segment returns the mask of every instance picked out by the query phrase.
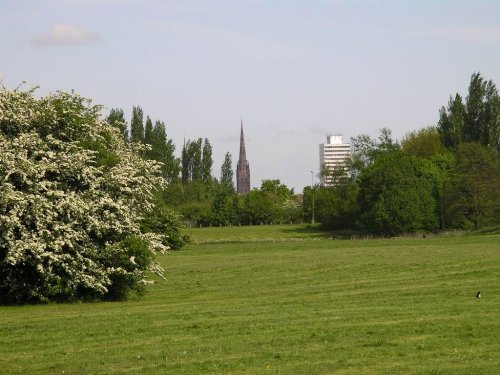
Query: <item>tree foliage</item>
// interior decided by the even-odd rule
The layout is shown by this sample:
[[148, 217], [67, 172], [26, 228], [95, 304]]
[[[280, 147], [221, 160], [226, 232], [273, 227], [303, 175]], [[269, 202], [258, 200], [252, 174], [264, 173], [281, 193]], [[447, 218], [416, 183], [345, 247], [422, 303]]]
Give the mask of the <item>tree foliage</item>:
[[151, 148], [148, 152], [148, 158], [158, 161], [162, 163], [161, 168], [163, 176], [168, 183], [173, 183], [178, 179], [180, 170], [179, 161], [175, 156], [175, 146], [172, 140], [167, 137], [165, 125], [162, 121], [156, 121], [151, 131], [150, 141]]
[[472, 229], [477, 229], [484, 226], [500, 225], [500, 169], [491, 151], [477, 143], [463, 143], [457, 148], [456, 161], [445, 184], [444, 198], [446, 225], [450, 227]]
[[202, 152], [201, 167], [201, 181], [208, 185], [211, 185], [213, 181], [212, 172], [213, 161], [212, 156], [212, 147], [208, 139], [206, 137], [203, 144]]
[[433, 127], [427, 127], [419, 130], [410, 132], [406, 134], [401, 143], [402, 151], [406, 154], [415, 156], [427, 159], [431, 159], [437, 155], [446, 153], [447, 151], [441, 141], [437, 128]]
[[10, 91], [2, 87], [0, 91], [0, 217], [0, 301], [6, 303], [13, 303], [103, 298], [122, 298], [132, 291], [140, 291], [148, 283], [146, 279], [148, 270], [160, 275], [163, 271], [154, 261], [155, 252], [168, 249], [162, 244], [163, 236], [141, 231], [140, 219], [153, 209], [153, 191], [163, 184], [157, 163], [143, 159], [139, 154], [142, 150], [141, 145], [125, 143], [121, 132], [100, 119], [101, 107], [91, 105], [91, 101], [73, 93], [60, 92], [40, 99], [35, 98], [33, 91]]
[[295, 202], [293, 189], [289, 189], [286, 185], [282, 184], [277, 178], [273, 180], [263, 180], [260, 189], [253, 189], [243, 197], [240, 206], [241, 213], [240, 216], [241, 221], [246, 224], [253, 224], [285, 222], [296, 221], [300, 216], [300, 208]]
[[131, 123], [130, 140], [133, 142], [137, 142], [144, 143], [144, 129], [143, 116], [143, 112], [142, 108], [138, 106], [134, 106], [132, 112]]
[[450, 98], [447, 108], [442, 107], [440, 111], [440, 116], [438, 124], [438, 129], [444, 145], [452, 149], [456, 150], [461, 143], [466, 142], [476, 142], [486, 147], [494, 149], [496, 152], [500, 152], [500, 98], [495, 84], [491, 81], [484, 80], [479, 73], [474, 73], [471, 78], [465, 103], [462, 98], [458, 93], [453, 97]]
[[125, 141], [128, 141], [128, 126], [124, 116], [124, 112], [122, 109], [118, 108], [113, 108], [110, 112], [106, 119], [107, 122], [112, 126], [116, 127], [119, 131]]
[[150, 117], [148, 116], [147, 116], [144, 129], [144, 141], [142, 141], [146, 144], [151, 145], [153, 144], [153, 123]]
[[223, 188], [224, 189], [233, 194], [235, 193], [234, 178], [234, 174], [232, 166], [232, 156], [228, 151], [225, 155], [224, 161], [221, 167], [221, 172], [220, 183]]
[[365, 227], [371, 231], [391, 235], [422, 230], [433, 230], [438, 228], [435, 193], [436, 173], [432, 164], [424, 159], [406, 156], [400, 152], [391, 152], [380, 157], [364, 171], [360, 178], [360, 187], [359, 200], [362, 213], [362, 221]]

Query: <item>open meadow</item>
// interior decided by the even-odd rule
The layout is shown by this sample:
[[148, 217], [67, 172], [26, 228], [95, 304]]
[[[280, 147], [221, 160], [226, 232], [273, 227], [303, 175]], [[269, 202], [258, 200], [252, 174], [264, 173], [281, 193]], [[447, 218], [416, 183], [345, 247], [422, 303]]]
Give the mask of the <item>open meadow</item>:
[[[125, 302], [62, 304], [0, 307], [0, 374], [7, 374], [319, 374], [500, 374], [500, 235], [364, 240], [331, 240], [316, 228], [297, 225], [189, 229], [194, 243], [159, 258], [166, 271], [167, 281], [159, 281], [147, 291], [144, 297]], [[475, 298], [477, 290], [482, 292], [482, 299]]]

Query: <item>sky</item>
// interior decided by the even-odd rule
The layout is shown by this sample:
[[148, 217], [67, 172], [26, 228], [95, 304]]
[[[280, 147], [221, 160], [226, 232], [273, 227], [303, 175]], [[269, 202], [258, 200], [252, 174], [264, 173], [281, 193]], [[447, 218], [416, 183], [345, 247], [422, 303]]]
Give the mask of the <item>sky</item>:
[[213, 147], [214, 175], [218, 177], [225, 153], [230, 151], [235, 169], [239, 151], [240, 120], [244, 127], [247, 157], [250, 164], [252, 187], [259, 187], [263, 179], [278, 179], [299, 194], [311, 181], [311, 171], [319, 171], [319, 144], [325, 142], [327, 134], [343, 134], [344, 141], [361, 134], [377, 137], [381, 128], [389, 127], [398, 140], [407, 133], [437, 123], [439, 110], [456, 91], [466, 96], [470, 76], [476, 72], [500, 86], [500, 1], [396, 0], [362, 1], [322, 0], [295, 1], [223, 0], [162, 1], [156, 0], [0, 0], [0, 78], [6, 88], [13, 89], [26, 80], [26, 87], [39, 86], [38, 96], [59, 90], [74, 90], [106, 108], [122, 108], [129, 119], [133, 106], [139, 105], [152, 119], [165, 121], [168, 136], [176, 145], [179, 156], [184, 139], [208, 138]]

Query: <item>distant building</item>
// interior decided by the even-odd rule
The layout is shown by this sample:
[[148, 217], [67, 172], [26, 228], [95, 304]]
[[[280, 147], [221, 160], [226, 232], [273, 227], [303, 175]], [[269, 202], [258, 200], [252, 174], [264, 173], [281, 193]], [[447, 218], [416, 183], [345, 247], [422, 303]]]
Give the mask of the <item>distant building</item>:
[[321, 184], [325, 186], [330, 186], [333, 184], [333, 180], [331, 176], [325, 175], [321, 172], [326, 171], [337, 171], [342, 170], [346, 171], [347, 167], [346, 162], [351, 155], [351, 148], [349, 143], [343, 143], [342, 135], [337, 134], [335, 135], [327, 135], [327, 142], [319, 145], [320, 168], [321, 174]]
[[246, 158], [246, 154], [244, 138], [243, 127], [242, 120], [241, 122], [240, 145], [239, 159], [237, 165], [236, 175], [237, 183], [237, 194], [247, 194], [250, 190], [250, 171], [249, 164]]

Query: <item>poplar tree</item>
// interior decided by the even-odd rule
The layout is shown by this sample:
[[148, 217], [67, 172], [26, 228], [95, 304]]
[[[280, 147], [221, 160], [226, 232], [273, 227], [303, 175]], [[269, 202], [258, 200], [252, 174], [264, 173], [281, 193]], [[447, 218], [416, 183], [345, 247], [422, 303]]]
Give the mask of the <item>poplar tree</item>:
[[199, 138], [195, 141], [191, 141], [189, 144], [188, 154], [189, 156], [189, 173], [191, 181], [201, 181], [202, 173], [202, 142], [203, 142], [202, 138]]
[[152, 145], [153, 141], [153, 125], [152, 121], [149, 116], [147, 116], [145, 125], [144, 138], [144, 143], [151, 145]]
[[234, 173], [232, 167], [232, 156], [228, 151], [225, 156], [224, 161], [221, 167], [221, 174], [220, 183], [224, 190], [226, 190], [229, 192], [233, 193], [235, 192], [234, 181], [233, 182]]
[[201, 180], [206, 184], [211, 184], [212, 180], [212, 168], [213, 164], [212, 153], [212, 147], [208, 139], [205, 138], [202, 151], [201, 170]]
[[132, 111], [131, 124], [131, 134], [130, 140], [133, 142], [139, 142], [144, 143], [144, 133], [143, 116], [143, 112], [142, 108], [138, 106], [134, 106]]
[[110, 125], [115, 127], [119, 129], [120, 133], [125, 141], [128, 141], [128, 125], [125, 119], [123, 110], [119, 108], [112, 108], [108, 116], [107, 115], [106, 120]]
[[188, 142], [184, 141], [184, 142], [181, 155], [181, 178], [183, 185], [187, 184], [190, 179], [189, 172], [189, 166], [190, 162], [189, 157], [189, 146], [190, 142], [188, 139]]
[[438, 122], [438, 131], [445, 146], [452, 149], [456, 149], [463, 139], [463, 132], [465, 121], [465, 116], [466, 110], [461, 96], [457, 93], [454, 98], [450, 97], [447, 109], [443, 106], [440, 110], [440, 118]]
[[165, 179], [170, 182], [178, 178], [179, 172], [179, 160], [174, 156], [175, 146], [172, 140], [167, 138], [165, 124], [161, 121], [156, 121], [151, 133], [151, 143], [152, 149], [151, 151], [152, 159], [159, 161], [163, 163], [162, 169], [162, 173]]
[[458, 147], [461, 143], [472, 142], [477, 142], [500, 153], [500, 98], [496, 86], [491, 80], [487, 81], [483, 79], [479, 73], [474, 73], [471, 78], [468, 90], [468, 95], [464, 102], [461, 96], [457, 93], [454, 98], [450, 98], [447, 108], [442, 107], [440, 111], [440, 117], [438, 123], [438, 129], [444, 145], [456, 151]]

